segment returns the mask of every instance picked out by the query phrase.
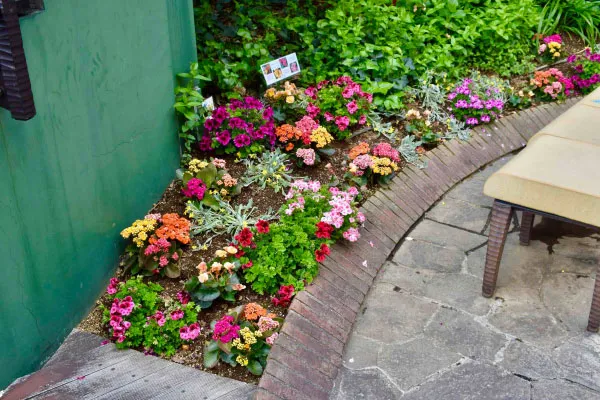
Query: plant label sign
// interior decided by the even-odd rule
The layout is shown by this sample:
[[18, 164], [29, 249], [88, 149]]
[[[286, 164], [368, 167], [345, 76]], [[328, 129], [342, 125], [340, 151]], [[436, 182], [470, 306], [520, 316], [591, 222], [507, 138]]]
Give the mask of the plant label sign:
[[299, 73], [300, 73], [300, 66], [295, 52], [290, 54], [285, 56], [261, 65], [261, 69], [267, 85], [271, 85], [275, 83], [288, 78]]

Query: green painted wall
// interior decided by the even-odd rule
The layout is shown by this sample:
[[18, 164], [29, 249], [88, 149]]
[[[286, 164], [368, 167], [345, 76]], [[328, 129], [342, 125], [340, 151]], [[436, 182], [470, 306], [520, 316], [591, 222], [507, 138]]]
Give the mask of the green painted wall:
[[48, 358], [74, 326], [87, 314], [114, 271], [123, 245], [117, 234], [133, 220], [142, 216], [161, 195], [177, 168], [179, 153], [172, 105], [175, 74], [186, 69], [195, 58], [192, 0], [45, 0], [46, 11], [20, 20], [38, 115], [28, 122], [14, 121], [4, 109], [0, 112], [0, 348], [0, 388], [5, 387], [15, 378], [33, 371]]

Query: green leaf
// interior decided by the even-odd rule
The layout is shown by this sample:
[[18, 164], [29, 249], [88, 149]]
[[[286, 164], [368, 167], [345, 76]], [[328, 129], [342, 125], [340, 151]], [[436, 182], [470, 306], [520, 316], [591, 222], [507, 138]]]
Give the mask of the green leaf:
[[177, 263], [170, 262], [165, 268], [165, 275], [170, 278], [177, 278], [180, 276], [181, 272], [178, 261]]
[[196, 174], [196, 178], [201, 179], [209, 189], [212, 185], [217, 175], [217, 169], [211, 162], [209, 165], [201, 170]]
[[247, 369], [253, 374], [258, 376], [262, 375], [263, 371], [263, 366], [256, 360], [249, 360], [249, 362], [247, 366]]
[[207, 288], [201, 286], [194, 291], [189, 293], [193, 298], [202, 301], [213, 301], [218, 298], [221, 294], [218, 288]]
[[211, 341], [205, 348], [204, 353], [204, 359], [203, 363], [206, 368], [213, 368], [218, 364], [220, 351], [215, 341]]

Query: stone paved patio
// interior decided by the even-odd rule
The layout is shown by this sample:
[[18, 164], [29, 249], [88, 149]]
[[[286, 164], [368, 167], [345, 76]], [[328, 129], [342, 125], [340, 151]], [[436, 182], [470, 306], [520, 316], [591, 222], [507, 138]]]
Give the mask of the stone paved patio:
[[526, 248], [518, 244], [518, 219], [514, 221], [505, 249], [495, 298], [487, 299], [480, 295], [487, 238], [487, 230], [492, 201], [482, 194], [483, 185], [488, 176], [508, 160], [503, 159], [459, 184], [442, 199], [408, 235], [393, 257], [381, 270], [362, 307], [344, 354], [344, 366], [338, 378], [331, 399], [548, 399], [600, 399], [600, 335], [585, 332], [596, 269], [600, 259], [600, 234], [553, 221], [536, 218], [531, 245]]

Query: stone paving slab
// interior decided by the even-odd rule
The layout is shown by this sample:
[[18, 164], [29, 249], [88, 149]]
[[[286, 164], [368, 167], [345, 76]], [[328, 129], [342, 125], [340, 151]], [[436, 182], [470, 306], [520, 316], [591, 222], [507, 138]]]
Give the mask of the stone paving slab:
[[515, 222], [506, 244], [495, 297], [490, 299], [481, 296], [481, 286], [487, 239], [485, 235], [490, 211], [489, 204], [480, 196], [485, 180], [511, 157], [507, 157], [457, 185], [409, 232], [391, 260], [385, 263], [364, 301], [343, 356], [343, 369], [329, 399], [349, 399], [600, 399], [600, 335], [585, 333], [596, 269], [600, 258], [600, 235], [592, 231], [574, 229], [570, 225], [550, 223], [540, 218], [536, 219], [530, 246], [520, 246]]

